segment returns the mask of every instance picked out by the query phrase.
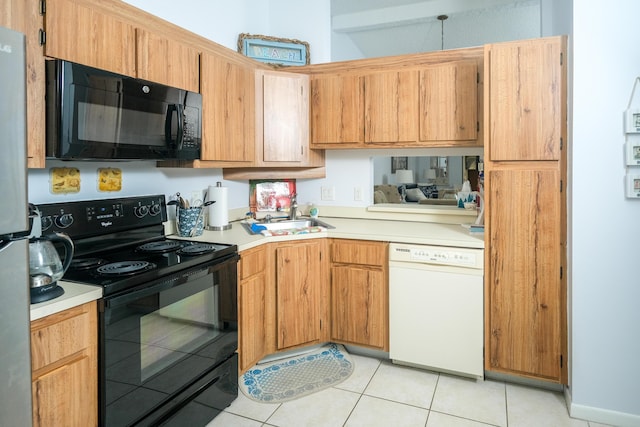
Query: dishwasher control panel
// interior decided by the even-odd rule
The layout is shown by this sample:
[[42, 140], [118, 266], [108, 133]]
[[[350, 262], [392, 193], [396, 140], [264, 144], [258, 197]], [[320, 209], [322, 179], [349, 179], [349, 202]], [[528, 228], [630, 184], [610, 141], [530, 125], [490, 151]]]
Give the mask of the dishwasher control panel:
[[472, 268], [483, 268], [483, 261], [484, 249], [472, 249], [422, 245], [405, 244], [391, 243], [389, 247], [389, 260], [398, 262], [419, 263], [445, 265]]

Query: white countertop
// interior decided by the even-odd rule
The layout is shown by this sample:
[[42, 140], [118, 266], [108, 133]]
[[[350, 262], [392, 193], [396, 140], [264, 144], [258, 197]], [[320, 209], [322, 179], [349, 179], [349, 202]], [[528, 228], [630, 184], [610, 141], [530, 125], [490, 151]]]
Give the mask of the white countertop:
[[[236, 244], [240, 251], [248, 249], [265, 243], [326, 237], [383, 241], [445, 246], [471, 248], [484, 248], [484, 236], [480, 234], [472, 234], [465, 228], [458, 224], [446, 224], [390, 220], [344, 218], [321, 217], [319, 219], [335, 228], [326, 231], [315, 233], [267, 237], [260, 235], [252, 235], [238, 222], [233, 222], [231, 229], [223, 231], [211, 231], [205, 230], [202, 235], [184, 239], [206, 242]], [[176, 236], [168, 236], [174, 238], [182, 239]]]
[[87, 285], [72, 282], [58, 281], [58, 284], [65, 290], [64, 294], [51, 300], [35, 304], [31, 304], [30, 309], [30, 320], [33, 321], [83, 304], [98, 299], [102, 298], [102, 288], [97, 286]]
[[[319, 219], [336, 228], [314, 233], [267, 237], [259, 234], [255, 235], [249, 233], [240, 222], [233, 222], [231, 229], [222, 231], [204, 231], [202, 235], [184, 239], [215, 243], [236, 244], [241, 251], [266, 243], [273, 242], [321, 238], [336, 238], [370, 240], [456, 247], [469, 248], [484, 248], [484, 238], [482, 234], [470, 234], [469, 230], [458, 224], [448, 224], [378, 219], [345, 218], [333, 217], [323, 217]], [[32, 321], [85, 303], [102, 298], [102, 287], [87, 285], [72, 282], [58, 281], [65, 291], [62, 296], [40, 303], [31, 305], [30, 317]], [[171, 238], [183, 239], [174, 235], [170, 235]]]

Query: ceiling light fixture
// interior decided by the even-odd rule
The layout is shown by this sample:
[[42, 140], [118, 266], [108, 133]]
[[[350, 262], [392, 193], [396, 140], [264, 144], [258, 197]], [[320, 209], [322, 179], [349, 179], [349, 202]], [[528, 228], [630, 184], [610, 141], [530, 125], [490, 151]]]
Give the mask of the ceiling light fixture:
[[448, 19], [448, 16], [443, 14], [444, 15], [439, 15], [438, 14], [437, 19], [441, 21], [441, 50], [444, 50], [444, 21]]

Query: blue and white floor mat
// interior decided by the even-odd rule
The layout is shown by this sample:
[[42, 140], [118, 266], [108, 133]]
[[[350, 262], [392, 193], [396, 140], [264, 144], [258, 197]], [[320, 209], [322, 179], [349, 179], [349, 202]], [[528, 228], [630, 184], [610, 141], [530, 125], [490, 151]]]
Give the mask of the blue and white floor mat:
[[253, 400], [264, 403], [277, 403], [295, 399], [338, 384], [348, 378], [353, 372], [354, 364], [350, 356], [342, 345], [330, 343], [309, 353], [255, 366], [242, 375], [239, 382], [240, 390], [248, 397]]

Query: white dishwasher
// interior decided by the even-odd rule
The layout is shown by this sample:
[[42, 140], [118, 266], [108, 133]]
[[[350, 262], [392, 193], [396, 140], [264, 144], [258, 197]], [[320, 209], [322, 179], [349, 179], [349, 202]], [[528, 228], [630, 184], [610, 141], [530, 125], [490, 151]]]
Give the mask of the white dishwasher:
[[483, 249], [474, 249], [395, 243], [389, 245], [389, 334], [390, 342], [389, 355], [393, 363], [401, 364], [478, 378], [484, 378], [483, 355]]

